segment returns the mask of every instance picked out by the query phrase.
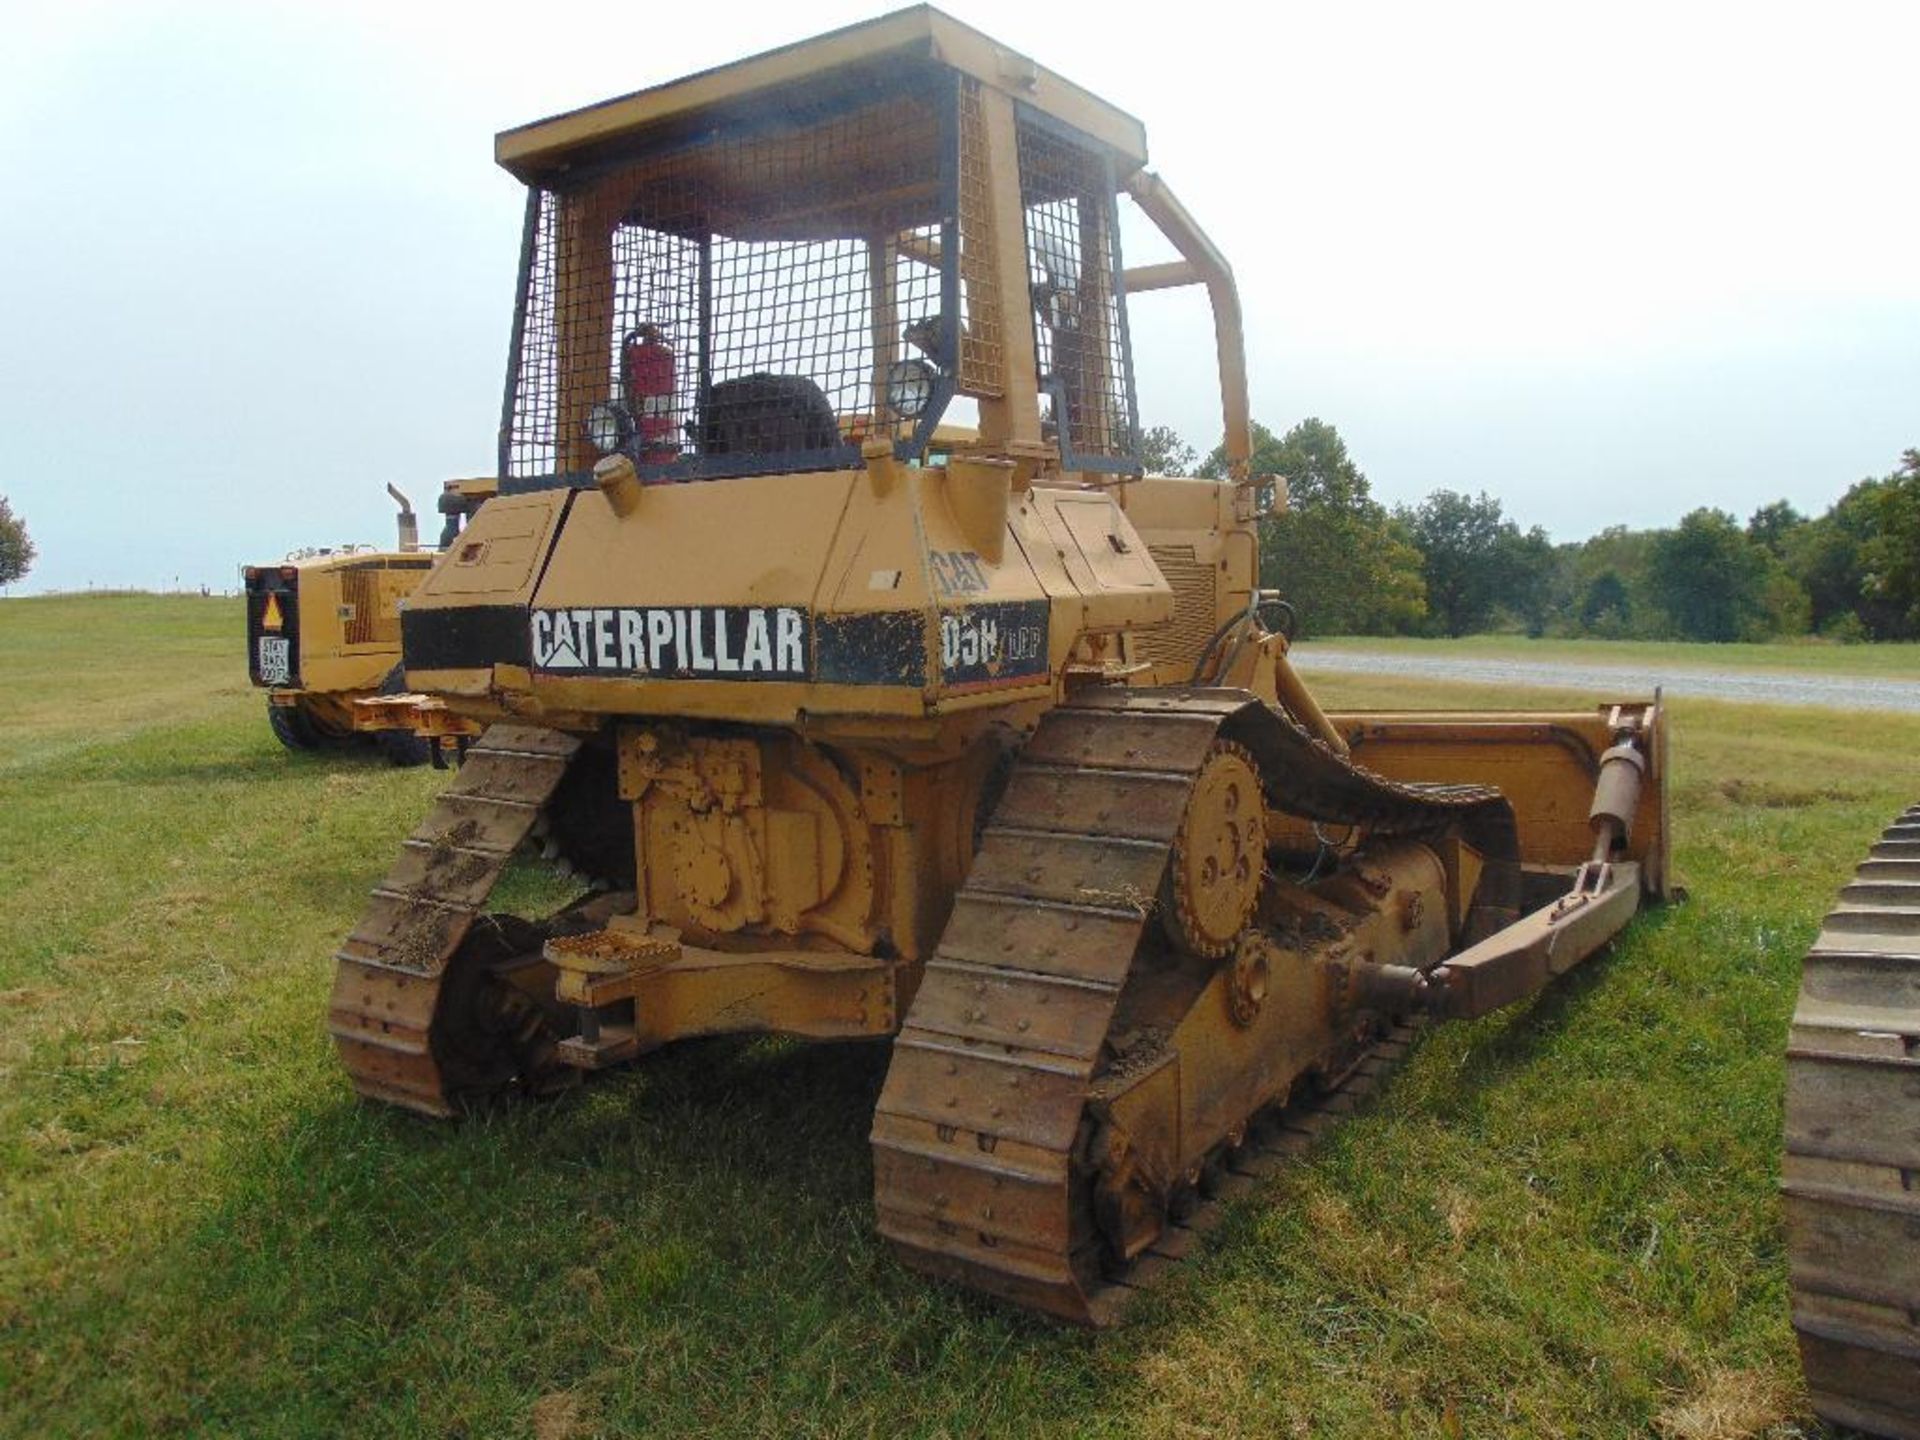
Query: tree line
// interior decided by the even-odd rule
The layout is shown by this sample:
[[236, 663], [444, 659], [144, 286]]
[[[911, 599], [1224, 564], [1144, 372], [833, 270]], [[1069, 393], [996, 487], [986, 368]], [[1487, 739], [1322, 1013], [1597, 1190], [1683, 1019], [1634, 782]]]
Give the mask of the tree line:
[[[1907, 449], [1890, 475], [1860, 480], [1820, 516], [1803, 515], [1784, 499], [1763, 505], [1744, 521], [1721, 509], [1699, 507], [1665, 530], [1610, 527], [1584, 541], [1555, 543], [1541, 526], [1523, 530], [1491, 495], [1436, 490], [1415, 506], [1380, 504], [1334, 426], [1309, 418], [1280, 436], [1255, 423], [1253, 472], [1285, 476], [1291, 490], [1288, 509], [1261, 524], [1261, 581], [1292, 603], [1307, 634], [1461, 634], [1504, 630], [1535, 635], [1734, 641], [1819, 635], [1843, 641], [1920, 639], [1920, 449]], [[1225, 476], [1224, 448], [1202, 459], [1169, 428], [1156, 426], [1143, 437], [1148, 473]]]

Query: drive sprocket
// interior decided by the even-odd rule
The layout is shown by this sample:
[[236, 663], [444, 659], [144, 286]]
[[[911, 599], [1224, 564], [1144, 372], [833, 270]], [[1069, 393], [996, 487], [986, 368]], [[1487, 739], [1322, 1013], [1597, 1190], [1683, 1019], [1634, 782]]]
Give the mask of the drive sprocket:
[[1167, 932], [1177, 946], [1212, 960], [1227, 955], [1251, 918], [1260, 893], [1265, 857], [1265, 808], [1261, 780], [1253, 757], [1242, 744], [1219, 738], [1212, 745], [1194, 781], [1174, 842], [1163, 888], [1161, 912]]

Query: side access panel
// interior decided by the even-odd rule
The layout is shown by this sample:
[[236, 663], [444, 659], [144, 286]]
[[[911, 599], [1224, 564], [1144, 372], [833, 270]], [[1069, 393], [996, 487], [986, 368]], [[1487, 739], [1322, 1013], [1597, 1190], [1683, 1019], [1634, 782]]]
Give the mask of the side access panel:
[[552, 490], [494, 498], [483, 506], [400, 612], [406, 680], [412, 689], [453, 695], [486, 696], [493, 685], [495, 665], [515, 671], [522, 685], [531, 656], [526, 610], [545, 567], [553, 539], [575, 496], [569, 490]]

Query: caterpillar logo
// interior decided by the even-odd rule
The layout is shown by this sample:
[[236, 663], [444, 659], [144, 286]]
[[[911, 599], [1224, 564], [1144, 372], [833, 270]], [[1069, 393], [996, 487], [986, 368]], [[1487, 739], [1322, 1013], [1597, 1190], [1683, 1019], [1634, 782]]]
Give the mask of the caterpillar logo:
[[551, 673], [575, 673], [593, 676], [805, 680], [813, 673], [806, 613], [798, 607], [595, 607], [531, 611], [531, 655], [535, 669]]

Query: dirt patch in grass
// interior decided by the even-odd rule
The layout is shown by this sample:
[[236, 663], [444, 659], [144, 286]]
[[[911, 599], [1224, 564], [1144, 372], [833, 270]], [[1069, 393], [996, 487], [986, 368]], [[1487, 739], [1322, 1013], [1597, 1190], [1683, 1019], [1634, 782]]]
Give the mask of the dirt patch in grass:
[[584, 1417], [585, 1407], [580, 1396], [571, 1392], [555, 1392], [541, 1397], [531, 1406], [530, 1421], [534, 1440], [570, 1440], [587, 1433]]
[[1777, 1376], [1764, 1371], [1723, 1369], [1709, 1373], [1695, 1392], [1658, 1414], [1653, 1427], [1664, 1440], [1744, 1440], [1769, 1434], [1791, 1417], [1788, 1391]]
[[1711, 788], [1720, 798], [1737, 806], [1764, 809], [1792, 809], [1830, 803], [1847, 804], [1859, 801], [1869, 793], [1864, 787], [1844, 787], [1832, 785], [1807, 787], [1739, 776], [1720, 777]]

